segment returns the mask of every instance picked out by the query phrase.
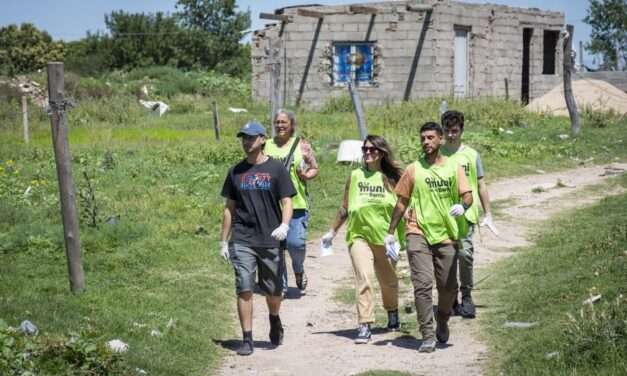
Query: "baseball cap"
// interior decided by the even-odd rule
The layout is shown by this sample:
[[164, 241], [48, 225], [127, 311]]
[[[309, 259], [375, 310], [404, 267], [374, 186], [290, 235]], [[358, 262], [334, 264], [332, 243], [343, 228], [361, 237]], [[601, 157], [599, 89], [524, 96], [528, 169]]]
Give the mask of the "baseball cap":
[[252, 136], [263, 135], [261, 136], [266, 136], [265, 128], [259, 123], [255, 121], [250, 121], [240, 128], [239, 132], [237, 133], [237, 137], [240, 137], [244, 135]]

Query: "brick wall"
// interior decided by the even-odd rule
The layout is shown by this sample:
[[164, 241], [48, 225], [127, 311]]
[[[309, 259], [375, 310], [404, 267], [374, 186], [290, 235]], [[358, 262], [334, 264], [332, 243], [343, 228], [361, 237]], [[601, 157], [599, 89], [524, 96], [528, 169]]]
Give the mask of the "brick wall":
[[[425, 0], [412, 3], [430, 5], [434, 8], [427, 28], [410, 95], [411, 99], [438, 96], [449, 96], [453, 94], [454, 32], [456, 26], [468, 28], [468, 96], [505, 96], [505, 78], [508, 78], [510, 99], [520, 99], [522, 76], [522, 34], [525, 27], [534, 28], [530, 49], [530, 98], [542, 95], [558, 83], [562, 74], [561, 55], [562, 43], [558, 41], [555, 75], [543, 75], [543, 30], [559, 30], [565, 19], [561, 13], [493, 5], [468, 4], [449, 1]], [[425, 12], [409, 12], [405, 2], [390, 1], [360, 5], [378, 8], [379, 12], [375, 17], [370, 36], [370, 41], [376, 41], [381, 53], [382, 68], [376, 80], [378, 87], [360, 87], [360, 96], [366, 104], [403, 100], [413, 60], [426, 16]], [[271, 40], [281, 46], [280, 63], [287, 63], [282, 74], [281, 91], [285, 93], [286, 104], [293, 104], [297, 99], [317, 24], [318, 18], [299, 16], [296, 8], [287, 8], [284, 13], [293, 17], [293, 21], [284, 25], [283, 34], [278, 41], [280, 25], [269, 26], [255, 33], [252, 42], [253, 84], [253, 98], [260, 100], [268, 100], [270, 92], [268, 62], [268, 53]], [[329, 81], [329, 63], [324, 51], [333, 41], [364, 41], [370, 27], [371, 15], [346, 13], [324, 16], [300, 103], [310, 107], [320, 107], [332, 96], [347, 95], [347, 88], [333, 87]], [[330, 12], [347, 11], [349, 6], [327, 6], [308, 9]]]

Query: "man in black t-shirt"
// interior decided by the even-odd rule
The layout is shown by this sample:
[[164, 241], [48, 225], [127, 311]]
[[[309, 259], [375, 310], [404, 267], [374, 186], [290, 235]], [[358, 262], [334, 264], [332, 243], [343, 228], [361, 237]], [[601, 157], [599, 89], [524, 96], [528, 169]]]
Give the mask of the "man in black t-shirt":
[[265, 295], [269, 311], [271, 343], [276, 346], [282, 344], [283, 330], [279, 316], [279, 312], [282, 296], [282, 278], [280, 244], [286, 238], [293, 211], [291, 198], [296, 192], [289, 175], [282, 163], [267, 156], [263, 152], [266, 136], [264, 127], [256, 122], [249, 122], [241, 128], [237, 135], [241, 140], [246, 158], [230, 169], [223, 185], [222, 196], [226, 198], [220, 247], [222, 256], [232, 263], [235, 271], [238, 312], [243, 334], [243, 341], [237, 353], [241, 355], [250, 355], [254, 351], [252, 336], [253, 291], [255, 284], [255, 275], [258, 269], [259, 285]]

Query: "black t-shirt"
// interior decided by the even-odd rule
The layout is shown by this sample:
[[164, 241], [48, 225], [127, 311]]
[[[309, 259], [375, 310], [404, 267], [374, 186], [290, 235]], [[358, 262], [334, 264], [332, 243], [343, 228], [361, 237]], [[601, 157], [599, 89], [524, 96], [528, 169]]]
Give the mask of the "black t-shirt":
[[236, 202], [235, 216], [232, 220], [232, 230], [231, 241], [251, 247], [276, 248], [280, 242], [271, 237], [271, 232], [281, 224], [281, 211], [280, 202], [282, 198], [295, 196], [296, 192], [289, 175], [283, 164], [276, 160], [269, 158], [266, 162], [256, 165], [249, 164], [245, 159], [230, 169], [224, 183], [221, 195]]

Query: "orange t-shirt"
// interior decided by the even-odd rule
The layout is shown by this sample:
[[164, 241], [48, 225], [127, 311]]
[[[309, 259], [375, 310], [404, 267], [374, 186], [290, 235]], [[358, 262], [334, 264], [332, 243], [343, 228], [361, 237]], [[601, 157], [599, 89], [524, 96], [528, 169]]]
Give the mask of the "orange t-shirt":
[[[395, 188], [395, 193], [399, 196], [405, 198], [410, 199], [413, 192], [415, 174], [414, 165], [410, 164], [404, 171]], [[405, 215], [406, 225], [406, 234], [410, 234], [423, 235], [423, 234], [417, 222], [414, 210], [411, 208], [407, 210]], [[470, 185], [464, 172], [462, 167], [458, 165], [458, 175], [457, 179], [458, 185], [458, 191], [460, 195], [463, 193], [471, 191]], [[446, 157], [444, 157], [443, 161], [446, 161]]]

